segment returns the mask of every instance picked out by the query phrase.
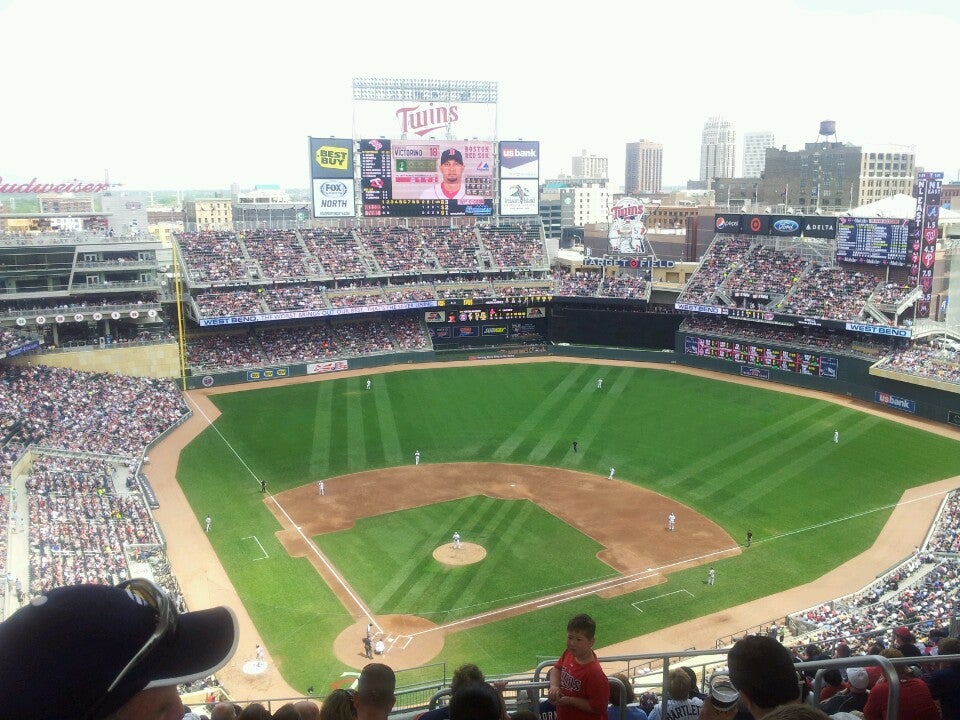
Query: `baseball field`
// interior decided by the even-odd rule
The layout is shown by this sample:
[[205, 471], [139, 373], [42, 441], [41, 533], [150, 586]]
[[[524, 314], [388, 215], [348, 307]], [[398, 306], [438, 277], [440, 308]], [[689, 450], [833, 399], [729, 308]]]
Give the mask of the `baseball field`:
[[[397, 369], [209, 395], [220, 415], [181, 452], [176, 476], [200, 525], [208, 514], [214, 519], [208, 539], [284, 678], [294, 688], [328, 688], [344, 672], [363, 665], [361, 638], [370, 620], [389, 643], [387, 661], [403, 667], [431, 660], [478, 663], [488, 674], [522, 670], [561, 650], [566, 619], [580, 611], [597, 618], [600, 645], [614, 644], [810, 582], [870, 547], [906, 489], [960, 474], [960, 442], [843, 404], [652, 367], [550, 362]], [[450, 542], [454, 531], [464, 539], [459, 555]], [[716, 585], [706, 585], [708, 566], [716, 568]], [[674, 532], [666, 529], [670, 511], [678, 518]]]

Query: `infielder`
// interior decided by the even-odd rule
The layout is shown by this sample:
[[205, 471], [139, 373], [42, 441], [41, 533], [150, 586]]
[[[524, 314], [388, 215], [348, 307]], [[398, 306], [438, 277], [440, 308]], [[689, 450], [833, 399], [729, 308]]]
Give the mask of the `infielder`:
[[459, 533], [455, 531], [453, 534], [453, 545], [454, 549], [459, 550], [461, 546], [460, 540], [461, 540]]
[[672, 532], [675, 528], [676, 517], [674, 513], [671, 511], [668, 516], [667, 521], [668, 519], [668, 530]]
[[325, 494], [325, 489], [324, 480], [323, 482], [322, 480], [318, 482], [318, 492], [319, 496], [324, 496]]
[[210, 532], [212, 524], [212, 519], [210, 516], [206, 516], [205, 521], [205, 530], [208, 534]]
[[708, 572], [708, 585], [713, 586], [715, 583], [715, 570], [711, 565]]
[[614, 477], [615, 472], [615, 468], [611, 466], [609, 473], [608, 480], [612, 480]]

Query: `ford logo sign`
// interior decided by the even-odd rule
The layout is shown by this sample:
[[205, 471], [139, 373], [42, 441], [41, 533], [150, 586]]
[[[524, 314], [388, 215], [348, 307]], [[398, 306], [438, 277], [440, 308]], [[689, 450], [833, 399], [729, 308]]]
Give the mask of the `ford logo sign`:
[[343, 197], [347, 192], [347, 187], [345, 183], [339, 182], [324, 182], [320, 188], [321, 193], [326, 197]]
[[795, 221], [791, 219], [780, 219], [775, 222], [773, 226], [775, 231], [780, 232], [796, 232], [799, 228], [799, 224]]

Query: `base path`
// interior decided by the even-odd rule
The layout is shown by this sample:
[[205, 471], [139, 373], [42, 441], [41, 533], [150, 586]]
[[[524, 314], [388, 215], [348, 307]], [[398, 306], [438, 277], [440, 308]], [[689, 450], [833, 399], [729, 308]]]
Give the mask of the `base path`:
[[[203, 530], [202, 519], [195, 516], [175, 478], [180, 451], [220, 414], [207, 396], [261, 389], [266, 386], [254, 383], [187, 392], [194, 416], [150, 451], [151, 463], [144, 467], [162, 507], [154, 513], [166, 537], [172, 567], [189, 606], [196, 609], [222, 604], [235, 609], [241, 627], [238, 653], [217, 675], [235, 699], [255, 699], [302, 696], [303, 689], [295, 690], [285, 683], [267, 650], [266, 671], [253, 677], [243, 672], [260, 637]], [[894, 511], [873, 547], [813, 583], [598, 650], [601, 655], [637, 653], [654, 649], [712, 648], [717, 638], [861, 588], [875, 577], [876, 573], [908, 555], [922, 540], [945, 492], [960, 486], [960, 477], [908, 491], [904, 499], [930, 496], [920, 502], [902, 505]], [[489, 363], [576, 362], [599, 365], [621, 365], [697, 375], [720, 381], [747, 384], [775, 391], [807, 396], [847, 406], [959, 440], [960, 433], [943, 425], [918, 419], [843, 397], [675, 365], [561, 358], [520, 358]], [[341, 379], [345, 377], [463, 365], [477, 366], [476, 362], [396, 366], [274, 381], [270, 386]], [[367, 622], [359, 618], [357, 624], [344, 630], [343, 651], [339, 639], [333, 651], [345, 664], [356, 667], [364, 665], [362, 641]], [[421, 618], [391, 616], [378, 619], [387, 634], [398, 638], [430, 628]], [[613, 567], [637, 567], [628, 547], [610, 547], [602, 559]], [[442, 650], [442, 633], [431, 632], [418, 636], [418, 645], [425, 657], [433, 657]], [[694, 529], [685, 513], [678, 512], [677, 534]], [[632, 513], [621, 513], [633, 532]], [[437, 648], [431, 651], [426, 638], [436, 638]], [[612, 521], [609, 515], [599, 527]], [[530, 468], [553, 473], [547, 468]]]

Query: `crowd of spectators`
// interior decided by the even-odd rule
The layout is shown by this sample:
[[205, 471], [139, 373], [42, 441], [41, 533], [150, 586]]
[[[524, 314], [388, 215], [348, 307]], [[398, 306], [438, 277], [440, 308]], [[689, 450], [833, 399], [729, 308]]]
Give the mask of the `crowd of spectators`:
[[276, 286], [264, 288], [261, 298], [265, 304], [268, 311], [273, 312], [326, 309], [328, 305], [324, 287], [319, 285], [299, 285], [292, 285]]
[[780, 251], [768, 246], [756, 245], [741, 255], [738, 261], [730, 266], [721, 284], [722, 288], [730, 295], [739, 293], [754, 294], [764, 294], [772, 297], [785, 295], [798, 283], [808, 264], [797, 255]]
[[704, 255], [696, 272], [691, 276], [677, 301], [695, 304], [711, 304], [717, 288], [725, 279], [731, 270], [743, 259], [750, 247], [749, 240], [740, 236], [724, 235], [717, 235]]
[[639, 275], [624, 275], [605, 277], [599, 289], [599, 296], [606, 297], [640, 299], [645, 300], [649, 299], [649, 279]]
[[246, 281], [250, 279], [247, 269], [247, 259], [236, 234], [230, 231], [204, 231], [197, 233], [184, 233], [178, 237], [180, 252], [187, 276], [195, 283]]
[[821, 351], [826, 350], [868, 359], [874, 359], [891, 350], [888, 345], [868, 340], [861, 340], [848, 333], [831, 331], [819, 328], [799, 328], [795, 326], [779, 326], [702, 316], [693, 316], [685, 319], [680, 327], [681, 331], [686, 332], [745, 339], [750, 341], [789, 345]]
[[296, 232], [291, 230], [273, 231], [254, 230], [245, 236], [243, 240], [248, 255], [259, 264], [261, 279], [272, 279], [303, 278], [309, 276], [317, 276], [321, 273], [319, 265], [307, 257], [305, 248]]
[[115, 466], [96, 458], [71, 458], [39, 455], [26, 480], [29, 518], [27, 526], [29, 535], [30, 594], [36, 595], [51, 587], [83, 583], [114, 584], [127, 578], [128, 572], [124, 546], [144, 544], [155, 545], [159, 543], [158, 533], [141, 494], [137, 492], [117, 494], [114, 487], [114, 473], [124, 474], [128, 468], [121, 463]]
[[0, 355], [4, 355], [12, 351], [36, 341], [38, 339], [27, 336], [22, 333], [0, 328]]
[[815, 264], [776, 309], [783, 313], [840, 320], [858, 321], [862, 316], [865, 305], [880, 283], [880, 279], [866, 269], [853, 272], [841, 267], [831, 267]]
[[263, 315], [266, 311], [261, 300], [263, 293], [253, 290], [241, 289], [231, 291], [202, 293], [194, 297], [201, 317], [205, 318], [224, 317], [243, 315]]
[[501, 268], [514, 268], [545, 267], [547, 263], [539, 229], [526, 224], [500, 226], [478, 226], [479, 234], [483, 247], [491, 254], [495, 265]]
[[303, 241], [308, 253], [321, 264], [322, 274], [334, 277], [362, 277], [368, 274], [370, 270], [362, 258], [360, 249], [352, 231], [340, 229], [322, 229], [319, 228], [301, 231]]
[[593, 297], [598, 296], [603, 277], [599, 272], [581, 271], [568, 272], [564, 271], [557, 271], [554, 276], [556, 295], [570, 297]]
[[926, 545], [927, 552], [946, 553], [960, 553], [960, 493], [952, 493], [948, 497], [941, 512], [941, 520], [934, 529]]
[[900, 349], [882, 360], [877, 366], [883, 369], [932, 380], [948, 383], [960, 383], [960, 354], [954, 351], [945, 349], [939, 349], [923, 343], [916, 342], [908, 346]]
[[131, 377], [115, 374], [81, 372], [70, 368], [1, 366], [0, 374], [0, 442], [22, 447], [32, 444], [45, 447], [132, 457], [141, 452], [148, 443], [168, 428], [180, 421], [188, 410], [174, 381]]
[[960, 491], [954, 491], [948, 497], [932, 528], [929, 541], [909, 558], [863, 589], [851, 595], [791, 616], [791, 620], [804, 630], [801, 634], [804, 639], [824, 644], [842, 641], [855, 653], [863, 653], [878, 639], [888, 634], [891, 628], [902, 626], [912, 627], [917, 635], [928, 633], [930, 629], [945, 627], [959, 610], [957, 593], [960, 588], [960, 558], [957, 554], [957, 518], [960, 513]]
[[353, 321], [327, 320], [304, 326], [285, 326], [254, 329], [237, 333], [196, 334], [186, 340], [188, 365], [195, 373], [237, 368], [277, 364], [302, 363], [405, 350], [426, 350], [431, 348], [429, 334], [420, 316], [408, 313], [395, 313], [385, 317]]
[[879, 306], [895, 308], [906, 299], [906, 298], [916, 287], [908, 284], [893, 282], [882, 282], [880, 286], [876, 289], [870, 301]]

